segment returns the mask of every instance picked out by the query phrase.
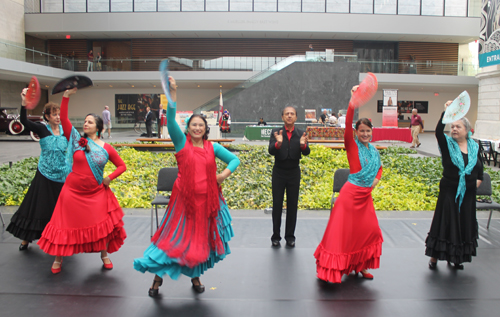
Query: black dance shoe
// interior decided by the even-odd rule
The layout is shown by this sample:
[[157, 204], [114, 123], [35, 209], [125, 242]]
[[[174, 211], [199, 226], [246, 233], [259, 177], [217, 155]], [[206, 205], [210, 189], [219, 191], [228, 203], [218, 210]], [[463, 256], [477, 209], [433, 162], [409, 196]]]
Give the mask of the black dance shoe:
[[[459, 270], [463, 270], [464, 269], [464, 265], [463, 264], [459, 264], [455, 263], [453, 265], [455, 269]], [[448, 265], [452, 265], [452, 263], [448, 261]]]
[[295, 241], [287, 241], [286, 244], [287, 247], [290, 248], [294, 248], [295, 246]]
[[[159, 288], [162, 284], [163, 283], [163, 279], [161, 277], [160, 280], [156, 280], [156, 276], [153, 283], [153, 287], [149, 289], [148, 294], [151, 297], [157, 297], [159, 294]], [[158, 288], [152, 288], [156, 285], [158, 285]]]
[[431, 259], [428, 264], [429, 268], [432, 269], [432, 270], [437, 268], [437, 260], [436, 262], [432, 262]]
[[278, 240], [272, 240], [272, 247], [280, 247], [280, 241]]
[[201, 293], [203, 293], [205, 291], [205, 287], [201, 282], [199, 278], [200, 277], [198, 277], [191, 279], [192, 285], [192, 286], [196, 292]]
[[29, 243], [29, 242], [25, 244], [23, 244], [21, 243], [19, 247], [19, 251], [24, 251], [28, 249]]

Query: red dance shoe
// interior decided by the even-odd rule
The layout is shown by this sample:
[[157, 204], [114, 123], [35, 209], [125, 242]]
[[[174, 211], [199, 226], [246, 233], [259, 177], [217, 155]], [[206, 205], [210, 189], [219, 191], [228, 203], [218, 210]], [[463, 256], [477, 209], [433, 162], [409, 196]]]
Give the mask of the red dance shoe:
[[365, 273], [364, 273], [362, 271], [358, 273], [361, 273], [362, 277], [366, 279], [370, 279], [370, 280], [374, 278], [375, 277], [371, 274], [367, 272]]
[[54, 260], [53, 265], [55, 264], [59, 264], [59, 268], [53, 268], [52, 266], [51, 271], [53, 274], [57, 274], [61, 272], [62, 268], [62, 259], [61, 262], [55, 261]]
[[[113, 269], [113, 265], [111, 261], [108, 257], [102, 257], [103, 265], [104, 269], [110, 270]], [[104, 261], [104, 259], [106, 259], [110, 260], [110, 263], [106, 264]]]

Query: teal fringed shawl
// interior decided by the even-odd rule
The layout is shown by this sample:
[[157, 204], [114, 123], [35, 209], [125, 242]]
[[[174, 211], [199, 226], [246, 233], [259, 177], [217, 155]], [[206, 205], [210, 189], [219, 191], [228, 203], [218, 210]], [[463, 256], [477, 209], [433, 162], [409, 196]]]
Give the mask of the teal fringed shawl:
[[362, 169], [358, 172], [348, 176], [348, 181], [353, 184], [362, 187], [371, 187], [376, 176], [381, 166], [381, 161], [379, 153], [376, 148], [372, 145], [368, 143], [368, 148], [356, 139], [358, 150], [359, 159], [361, 164]]

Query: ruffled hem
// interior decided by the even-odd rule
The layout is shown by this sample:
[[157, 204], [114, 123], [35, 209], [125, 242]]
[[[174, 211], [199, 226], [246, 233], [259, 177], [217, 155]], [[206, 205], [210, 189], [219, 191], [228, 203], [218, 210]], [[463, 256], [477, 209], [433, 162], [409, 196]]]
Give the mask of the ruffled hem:
[[234, 232], [231, 223], [232, 219], [227, 206], [225, 203], [221, 203], [221, 209], [218, 217], [220, 221], [218, 225], [219, 234], [221, 238], [224, 248], [224, 254], [217, 254], [213, 250], [210, 254], [207, 260], [191, 268], [179, 264], [179, 259], [171, 258], [162, 250], [156, 247], [156, 245], [152, 244], [145, 250], [143, 258], [138, 258], [134, 260], [134, 269], [143, 273], [148, 271], [159, 276], [168, 275], [173, 279], [177, 280], [181, 274], [185, 275], [192, 278], [201, 276], [206, 270], [214, 267], [216, 263], [224, 259], [227, 255], [231, 253], [228, 243], [234, 235]]
[[92, 227], [75, 229], [61, 229], [54, 227], [50, 222], [45, 228], [40, 239], [37, 243], [44, 252], [56, 256], [69, 256], [79, 253], [90, 253], [105, 250], [110, 253], [116, 252], [124, 243], [126, 237], [126, 233], [123, 227], [124, 224], [122, 220], [124, 214], [121, 208], [119, 207], [109, 213], [108, 219]]
[[451, 243], [450, 241], [430, 236], [428, 236], [426, 240], [426, 247], [425, 254], [436, 259], [453, 263], [458, 264], [472, 261], [472, 256], [476, 256], [476, 250], [478, 246], [477, 239], [476, 238], [469, 242], [464, 243], [459, 245]]
[[10, 233], [17, 238], [27, 241], [31, 241], [35, 240], [40, 239], [43, 231], [50, 220], [51, 219], [32, 219], [19, 216], [15, 214], [12, 218], [10, 223], [6, 229]]
[[377, 269], [380, 265], [380, 258], [382, 251], [382, 240], [381, 242], [368, 246], [356, 252], [340, 254], [335, 254], [328, 251], [320, 244], [314, 254], [316, 259], [317, 271], [317, 277], [322, 280], [333, 283], [341, 283], [342, 276], [351, 273], [352, 271], [359, 272], [366, 269]]

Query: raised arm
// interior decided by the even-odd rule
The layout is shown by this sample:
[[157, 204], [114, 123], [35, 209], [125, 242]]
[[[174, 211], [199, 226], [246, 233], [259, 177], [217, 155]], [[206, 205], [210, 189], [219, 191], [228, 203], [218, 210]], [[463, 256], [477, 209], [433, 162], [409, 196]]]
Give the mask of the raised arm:
[[445, 126], [442, 122], [443, 117], [445, 113], [444, 110], [440, 118], [437, 123], [436, 129], [435, 130], [435, 134], [441, 154], [443, 158], [449, 158], [450, 156], [447, 141], [444, 132]]
[[40, 138], [50, 135], [50, 133], [47, 129], [44, 124], [40, 123], [36, 123], [32, 121], [28, 120], [27, 116], [26, 103], [25, 97], [28, 89], [26, 88], [22, 91], [21, 95], [22, 101], [22, 106], [20, 112], [20, 120], [21, 122], [28, 131], [32, 131], [37, 134], [38, 134]]
[[348, 107], [346, 118], [345, 128], [344, 135], [344, 143], [349, 164], [350, 168], [350, 172], [351, 174], [359, 172], [361, 169], [361, 165], [359, 159], [358, 151], [358, 147], [354, 139], [353, 134], [353, 130], [352, 125], [354, 113], [354, 107]]
[[176, 153], [183, 149], [186, 141], [186, 137], [179, 126], [175, 120], [176, 114], [176, 102], [177, 98], [176, 96], [177, 86], [174, 78], [169, 75], [169, 83], [171, 99], [173, 100], [173, 104], [169, 103], [168, 102], [166, 118], [167, 116], [167, 129], [171, 139], [174, 144], [175, 149]]

